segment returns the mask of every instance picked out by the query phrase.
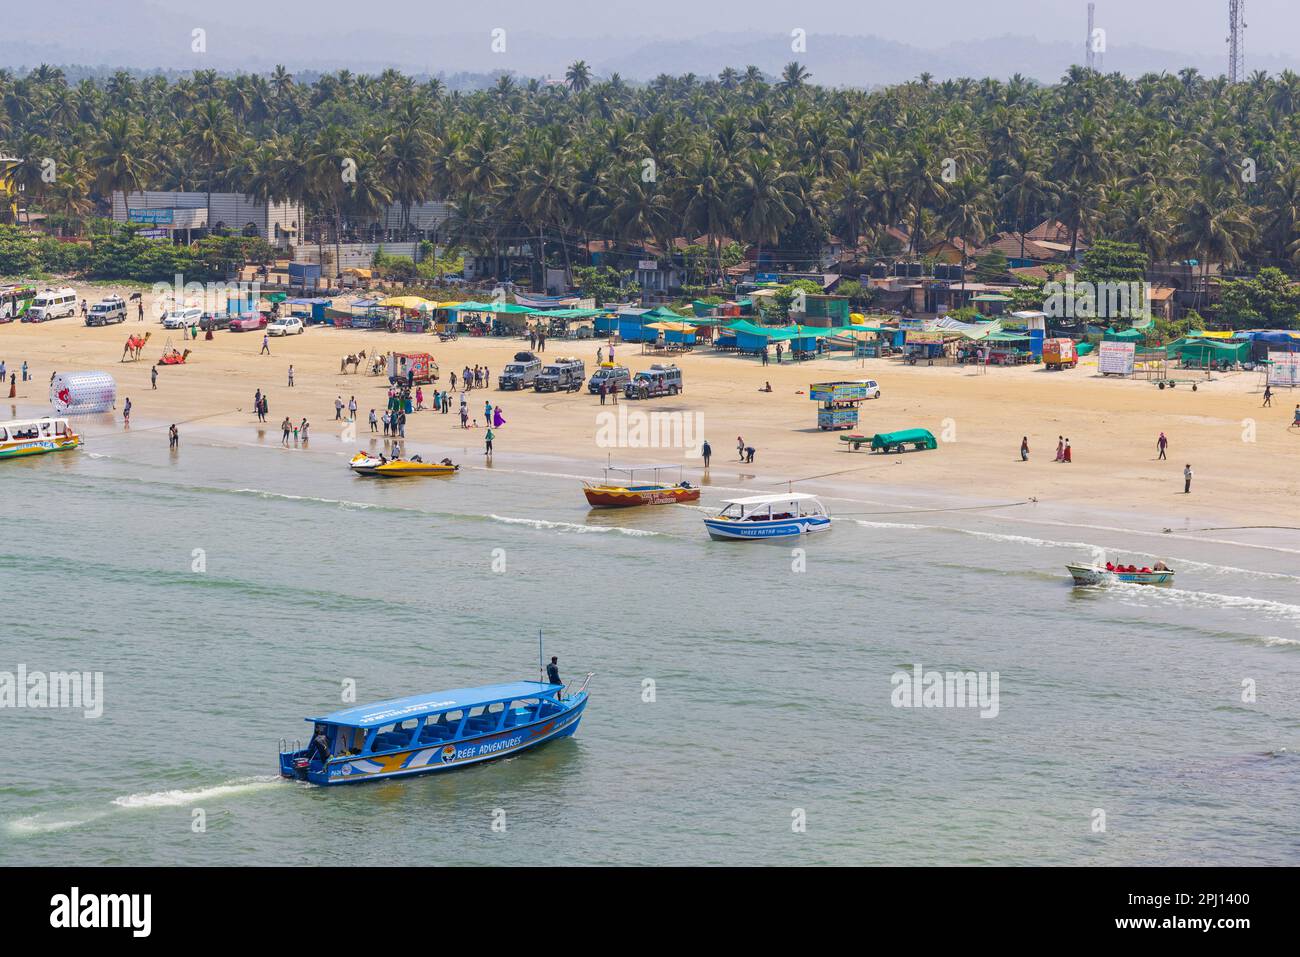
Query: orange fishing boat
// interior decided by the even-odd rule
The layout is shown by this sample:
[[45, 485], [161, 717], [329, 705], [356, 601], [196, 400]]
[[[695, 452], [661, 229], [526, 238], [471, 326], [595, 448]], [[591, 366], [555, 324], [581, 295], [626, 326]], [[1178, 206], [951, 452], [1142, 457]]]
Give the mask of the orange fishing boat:
[[[590, 506], [594, 508], [612, 508], [672, 504], [699, 501], [700, 490], [681, 479], [682, 465], [644, 465], [634, 467], [609, 467], [605, 469], [605, 480], [601, 483], [584, 482], [584, 492]], [[679, 473], [679, 480], [675, 485], [661, 481], [661, 473], [675, 468]], [[650, 473], [651, 481], [637, 481], [638, 473], [642, 475]], [[626, 476], [626, 481], [620, 484], [611, 478], [611, 473], [620, 477]]]

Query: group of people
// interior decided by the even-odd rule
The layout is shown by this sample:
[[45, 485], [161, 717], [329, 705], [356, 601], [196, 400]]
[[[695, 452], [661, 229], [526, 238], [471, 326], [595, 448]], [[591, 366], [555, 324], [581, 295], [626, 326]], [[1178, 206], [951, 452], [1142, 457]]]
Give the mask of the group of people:
[[[10, 386], [8, 398], [16, 398], [17, 373], [8, 370], [4, 359], [0, 359], [0, 384], [3, 384], [7, 372], [8, 373]], [[21, 365], [22, 382], [26, 383], [30, 378], [28, 363], [25, 359]]]
[[[753, 463], [754, 459], [755, 451], [754, 447], [746, 444], [742, 437], [738, 435], [737, 440], [737, 448], [740, 462], [746, 464]], [[707, 457], [706, 459], [706, 468], [707, 466]]]
[[544, 332], [529, 328], [528, 336], [530, 347], [533, 351], [540, 352], [545, 352], [546, 335]]
[[254, 410], [257, 416], [258, 422], [266, 422], [269, 409], [268, 398], [259, 387], [255, 394], [254, 401]]
[[[489, 387], [491, 382], [490, 371], [486, 366], [481, 367], [476, 364], [472, 369], [468, 365], [462, 369], [460, 381], [462, 391], [471, 391], [475, 388]], [[453, 370], [450, 374], [450, 387], [454, 392], [457, 387], [457, 374]]]
[[298, 446], [300, 441], [303, 446], [308, 445], [310, 424], [305, 417], [296, 426], [287, 415], [281, 423], [282, 433], [282, 443], [283, 447], [289, 447], [291, 434], [293, 446]]

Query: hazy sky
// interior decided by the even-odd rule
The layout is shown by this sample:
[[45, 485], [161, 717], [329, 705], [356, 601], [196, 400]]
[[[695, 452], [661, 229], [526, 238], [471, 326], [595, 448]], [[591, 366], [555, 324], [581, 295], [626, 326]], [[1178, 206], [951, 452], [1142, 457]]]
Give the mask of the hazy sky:
[[[546, 33], [558, 37], [667, 37], [721, 31], [771, 30], [786, 33], [798, 26], [810, 33], [869, 34], [921, 46], [938, 46], [951, 41], [1019, 34], [1050, 41], [1084, 42], [1087, 0], [816, 0], [810, 4], [783, 0], [475, 0], [455, 3], [435, 0], [193, 0], [99, 0], [119, 9], [155, 4], [173, 13], [194, 13], [198, 23], [206, 16], [264, 22], [271, 16], [282, 26], [298, 17], [315, 27], [335, 24], [341, 33], [356, 27], [383, 31], [396, 27], [409, 35], [429, 36], [485, 30], [498, 26]], [[1108, 31], [1110, 43], [1218, 54], [1226, 48], [1228, 0], [1097, 0], [1097, 24]], [[1300, 54], [1300, 0], [1247, 0], [1247, 52]], [[39, 7], [53, 13], [68, 0], [48, 0]], [[63, 22], [57, 28], [70, 34], [77, 30], [76, 22]]]

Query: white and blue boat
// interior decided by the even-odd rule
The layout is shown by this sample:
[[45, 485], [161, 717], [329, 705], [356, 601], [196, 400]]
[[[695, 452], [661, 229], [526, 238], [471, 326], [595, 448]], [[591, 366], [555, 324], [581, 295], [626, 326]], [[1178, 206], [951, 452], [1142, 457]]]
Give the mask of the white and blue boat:
[[778, 538], [803, 535], [830, 529], [831, 519], [825, 507], [814, 495], [802, 493], [788, 493], [780, 495], [767, 495], [725, 500], [718, 515], [704, 518], [704, 523], [709, 535], [716, 540], [742, 540]]
[[588, 674], [578, 691], [569, 695], [563, 685], [526, 681], [434, 692], [350, 708], [307, 720], [313, 723], [312, 740], [307, 748], [280, 746], [279, 762], [281, 776], [320, 785], [335, 785], [438, 772], [513, 755], [556, 739], [575, 734], [589, 698], [586, 687], [592, 675]]

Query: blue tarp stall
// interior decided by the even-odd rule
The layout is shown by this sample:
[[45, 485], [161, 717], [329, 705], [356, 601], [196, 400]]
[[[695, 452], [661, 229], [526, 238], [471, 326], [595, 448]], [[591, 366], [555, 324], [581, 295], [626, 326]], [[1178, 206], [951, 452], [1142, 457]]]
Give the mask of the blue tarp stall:
[[1300, 351], [1300, 334], [1281, 330], [1241, 330], [1233, 334], [1236, 338], [1249, 341], [1250, 345], [1251, 360], [1256, 362], [1267, 361], [1269, 352], [1291, 352]]
[[251, 298], [243, 299], [232, 298], [227, 300], [226, 307], [226, 313], [233, 317], [258, 312], [257, 302]]
[[322, 272], [320, 264], [302, 263], [289, 263], [289, 285], [314, 286], [320, 282]]
[[618, 315], [607, 313], [595, 317], [593, 321], [593, 331], [596, 336], [609, 336], [618, 331], [619, 327]]
[[625, 342], [637, 342], [652, 341], [658, 338], [657, 330], [645, 329], [646, 324], [657, 320], [651, 314], [649, 310], [632, 312], [628, 311], [617, 313], [618, 331], [620, 339]]
[[326, 298], [296, 298], [285, 300], [291, 314], [306, 317], [306, 322], [310, 324], [325, 324], [331, 322], [326, 316], [326, 309], [330, 306], [332, 301]]

